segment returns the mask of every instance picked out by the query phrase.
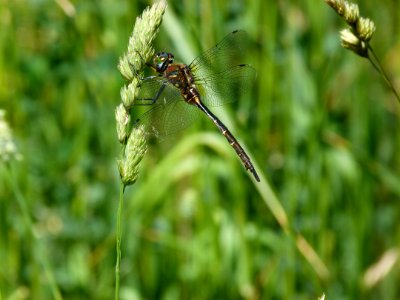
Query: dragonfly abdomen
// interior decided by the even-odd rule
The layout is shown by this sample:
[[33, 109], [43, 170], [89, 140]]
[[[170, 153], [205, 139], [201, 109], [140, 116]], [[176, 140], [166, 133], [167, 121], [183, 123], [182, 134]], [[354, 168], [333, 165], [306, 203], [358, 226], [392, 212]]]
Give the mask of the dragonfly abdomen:
[[236, 139], [224, 124], [205, 106], [199, 101], [197, 105], [214, 123], [220, 131], [225, 137], [229, 143], [235, 151], [241, 160], [246, 169], [252, 173], [256, 181], [260, 181], [259, 177], [249, 157], [245, 151]]

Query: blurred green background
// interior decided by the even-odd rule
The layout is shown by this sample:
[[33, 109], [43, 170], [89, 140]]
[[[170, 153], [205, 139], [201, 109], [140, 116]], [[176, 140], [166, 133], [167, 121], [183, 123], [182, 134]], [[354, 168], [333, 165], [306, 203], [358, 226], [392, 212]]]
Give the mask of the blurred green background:
[[[172, 143], [152, 144], [143, 162], [137, 183], [127, 189], [123, 223], [121, 299], [316, 299], [325, 292], [327, 299], [400, 299], [399, 247], [400, 243], [400, 105], [367, 60], [341, 48], [338, 33], [345, 25], [335, 12], [322, 1], [210, 0], [171, 0], [154, 48], [175, 52], [176, 58], [188, 63], [197, 54], [213, 45], [233, 29], [245, 29], [251, 38], [245, 58], [258, 70], [257, 82], [246, 98], [214, 110], [251, 153], [262, 181], [254, 184], [227, 142], [206, 118], [178, 135]], [[117, 71], [118, 58], [124, 53], [135, 19], [150, 2], [127, 0], [71, 1], [63, 0], [0, 0], [0, 108], [5, 109], [23, 160], [0, 165], [0, 299], [112, 299], [114, 294], [115, 226], [119, 184], [116, 160], [120, 152], [115, 130], [114, 109], [120, 101], [119, 90], [125, 82]], [[360, 2], [361, 14], [372, 19], [378, 28], [371, 44], [399, 90], [400, 84], [400, 2], [395, 0]]]

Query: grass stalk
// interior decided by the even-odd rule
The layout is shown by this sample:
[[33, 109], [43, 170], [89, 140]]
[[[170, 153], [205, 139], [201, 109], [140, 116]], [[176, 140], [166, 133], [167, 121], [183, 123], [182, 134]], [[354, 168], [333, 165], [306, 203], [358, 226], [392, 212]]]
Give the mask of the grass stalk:
[[117, 107], [115, 111], [117, 135], [121, 146], [121, 153], [118, 162], [118, 167], [121, 181], [116, 226], [116, 255], [115, 280], [115, 299], [119, 300], [120, 280], [120, 274], [122, 254], [121, 248], [122, 238], [122, 218], [124, 199], [124, 192], [127, 186], [134, 184], [138, 177], [139, 165], [147, 150], [145, 133], [143, 127], [132, 127], [130, 110], [134, 104], [135, 98], [140, 88], [141, 74], [147, 60], [153, 55], [154, 51], [152, 44], [155, 38], [162, 20], [167, 4], [165, 1], [161, 1], [145, 9], [141, 16], [137, 18], [131, 36], [129, 40], [127, 52], [120, 58], [118, 68], [123, 77], [127, 80], [127, 84], [121, 89], [121, 102]]
[[377, 72], [383, 77], [386, 83], [391, 90], [392, 92], [395, 96], [398, 102], [400, 103], [400, 97], [394, 86], [391, 81], [383, 67], [380, 62], [372, 47], [369, 44], [368, 47], [369, 51], [372, 55], [372, 57], [370, 56], [369, 55], [368, 59], [374, 67]]
[[382, 77], [400, 104], [400, 97], [386, 72], [381, 64], [370, 43], [370, 41], [376, 29], [374, 22], [372, 20], [360, 16], [358, 5], [354, 3], [344, 0], [325, 0], [325, 2], [335, 10], [344, 20], [350, 27], [350, 28], [342, 30], [340, 33], [342, 46], [346, 49], [350, 50], [362, 57], [367, 58], [374, 68]]
[[121, 250], [121, 245], [122, 233], [121, 224], [123, 207], [125, 186], [121, 180], [120, 186], [119, 199], [117, 218], [116, 239], [116, 251], [117, 255], [115, 271], [115, 299], [119, 299], [120, 277], [120, 269], [122, 253]]

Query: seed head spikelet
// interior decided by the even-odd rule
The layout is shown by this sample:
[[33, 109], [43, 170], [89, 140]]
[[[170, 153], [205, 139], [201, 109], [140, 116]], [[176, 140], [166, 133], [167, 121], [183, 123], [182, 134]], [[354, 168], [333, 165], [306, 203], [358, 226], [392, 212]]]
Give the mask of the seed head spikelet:
[[[359, 11], [358, 5], [354, 3], [343, 0], [325, 0], [325, 2], [333, 8], [344, 20], [350, 27], [354, 36], [358, 38], [360, 41], [367, 42], [370, 40], [375, 31], [375, 25], [370, 19], [361, 17]], [[343, 39], [341, 36], [342, 42], [342, 46], [353, 51], [358, 54], [363, 53], [359, 51], [356, 51], [352, 48], [347, 47], [347, 42], [343, 43]], [[362, 55], [360, 56], [367, 57]]]
[[129, 135], [130, 125], [130, 120], [131, 118], [129, 113], [123, 104], [121, 103], [122, 104], [118, 105], [115, 111], [117, 130], [118, 139], [120, 143], [124, 143]]
[[344, 30], [340, 31], [341, 44], [345, 49], [349, 49], [357, 54], [362, 57], [367, 57], [368, 55], [368, 48], [366, 43], [361, 40], [356, 36], [354, 34], [351, 29], [342, 29]]
[[134, 79], [133, 81], [122, 87], [120, 92], [122, 104], [124, 105], [127, 110], [129, 110], [133, 105], [133, 104], [135, 97], [135, 92], [138, 91], [137, 87], [138, 89], [139, 80]]
[[121, 179], [124, 185], [127, 186], [133, 184], [137, 179], [139, 171], [139, 164], [145, 154], [147, 150], [147, 144], [146, 142], [144, 128], [139, 126], [134, 128], [129, 137], [127, 143], [125, 150], [125, 155], [122, 159], [118, 160], [118, 166]]
[[375, 24], [371, 19], [360, 16], [358, 5], [354, 3], [344, 0], [323, 0], [341, 16], [350, 27], [341, 31], [340, 34], [341, 43], [342, 47], [351, 51], [364, 58], [368, 59], [374, 68], [382, 77], [400, 103], [400, 97], [390, 80], [380, 62], [377, 56], [376, 56], [370, 43], [372, 37], [376, 30]]
[[358, 5], [354, 3], [349, 2], [342, 0], [325, 0], [326, 3], [330, 6], [351, 26], [357, 22], [359, 16], [359, 12]]
[[344, 10], [343, 17], [347, 23], [351, 26], [352, 26], [356, 23], [359, 18], [359, 10], [358, 5], [354, 3], [350, 3], [346, 1], [344, 3]]
[[367, 42], [372, 38], [372, 36], [375, 32], [376, 28], [374, 22], [367, 18], [360, 17], [357, 21], [356, 26], [356, 32], [357, 32], [360, 39], [361, 40]]

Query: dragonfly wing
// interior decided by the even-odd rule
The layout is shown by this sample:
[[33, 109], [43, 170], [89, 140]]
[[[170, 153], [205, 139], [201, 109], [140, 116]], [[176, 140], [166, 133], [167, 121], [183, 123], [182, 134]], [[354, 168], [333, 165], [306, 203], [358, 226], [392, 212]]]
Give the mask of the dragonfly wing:
[[140, 84], [138, 93], [135, 100], [135, 105], [149, 105], [153, 104], [158, 100], [157, 97], [164, 87], [162, 86], [168, 85], [168, 82], [162, 77], [160, 76], [156, 76], [158, 77], [151, 77], [143, 79]]
[[245, 31], [237, 30], [227, 35], [217, 44], [213, 47], [207, 50], [194, 59], [189, 66], [194, 73], [200, 77], [205, 78], [219, 70], [225, 70], [245, 62], [242, 61], [244, 55], [245, 49], [249, 42], [249, 38]]
[[185, 102], [181, 95], [179, 90], [167, 82], [165, 82], [159, 86], [159, 90], [154, 93], [153, 99], [156, 99], [153, 105], [151, 105], [151, 109], [144, 113], [136, 122], [137, 125], [144, 125], [148, 134], [161, 140], [167, 136], [175, 133], [189, 126], [200, 114], [198, 108]]
[[201, 114], [200, 110], [196, 106], [189, 104], [183, 100], [175, 101], [165, 109], [163, 118], [164, 122], [163, 126], [163, 137], [180, 131], [186, 128], [192, 124]]
[[[189, 67], [192, 72], [197, 87], [205, 104], [211, 106], [217, 106], [225, 102], [234, 101], [246, 88], [246, 84], [254, 80], [256, 72], [252, 67], [241, 63], [241, 57], [243, 57], [243, 52], [248, 42], [247, 34], [243, 31], [235, 31], [229, 34], [214, 47], [208, 50], [193, 60]], [[161, 138], [174, 133], [188, 126], [201, 114], [196, 106], [191, 105], [185, 102], [181, 95], [180, 91], [174, 86], [170, 84], [166, 78], [159, 76], [143, 81], [139, 95], [137, 104], [152, 104], [152, 108], [139, 118], [138, 123], [145, 125], [149, 134]]]
[[254, 68], [247, 64], [243, 64], [244, 50], [250, 41], [245, 31], [233, 31], [220, 41], [217, 45], [206, 51], [196, 58], [193, 61], [189, 66], [195, 79], [195, 82], [202, 96], [204, 103], [209, 106], [219, 106], [227, 102], [235, 101], [250, 85], [254, 80], [256, 76], [256, 72]]
[[242, 65], [238, 65], [217, 73], [214, 73], [205, 78], [195, 76], [195, 81], [202, 96], [203, 102], [208, 106], [213, 107], [222, 105], [222, 104], [235, 101], [243, 95], [251, 86], [256, 77], [256, 71], [252, 66], [243, 64]]

